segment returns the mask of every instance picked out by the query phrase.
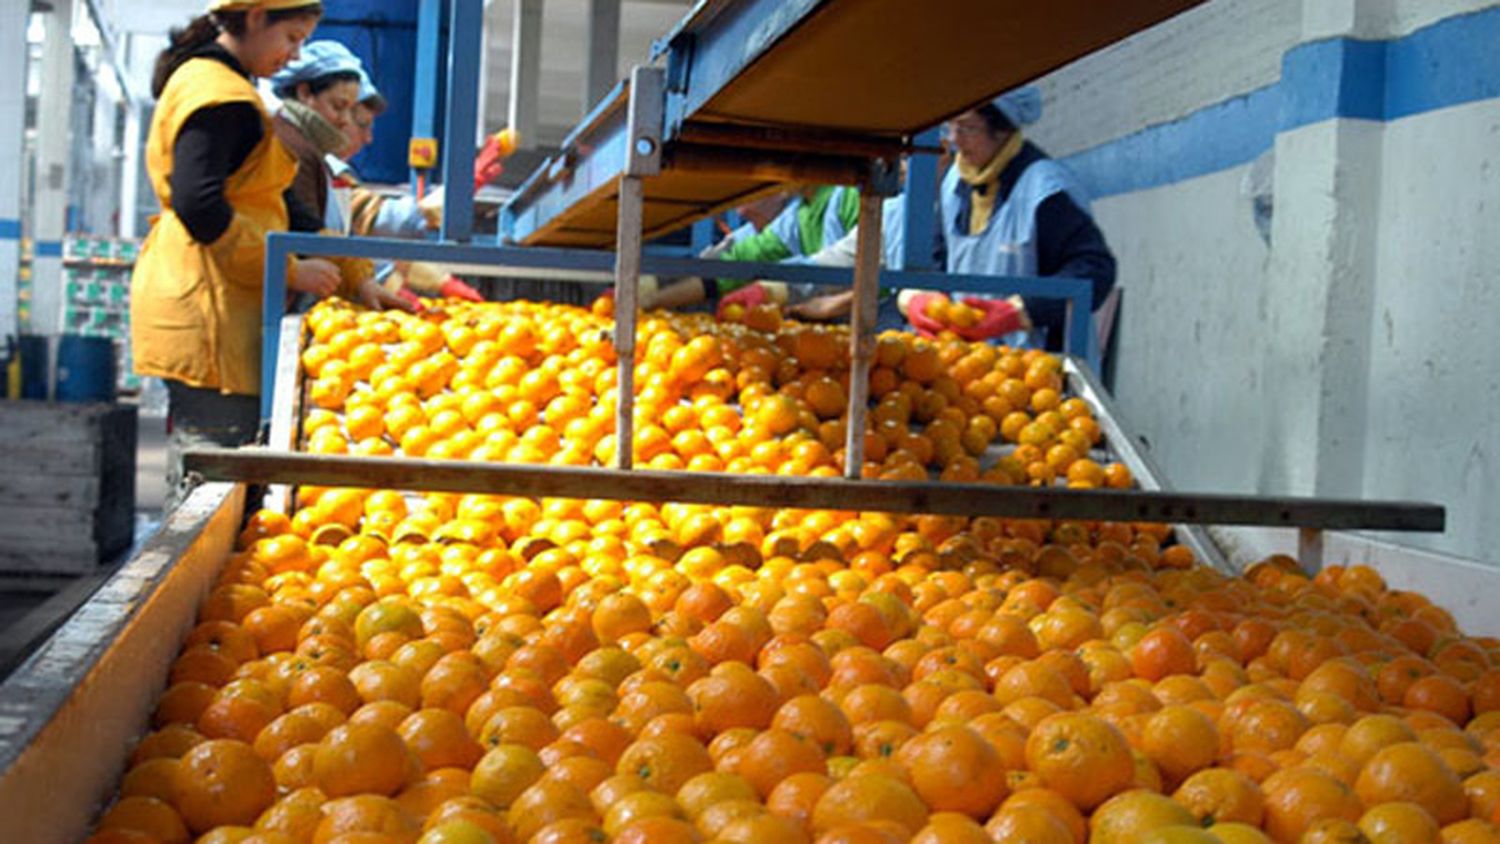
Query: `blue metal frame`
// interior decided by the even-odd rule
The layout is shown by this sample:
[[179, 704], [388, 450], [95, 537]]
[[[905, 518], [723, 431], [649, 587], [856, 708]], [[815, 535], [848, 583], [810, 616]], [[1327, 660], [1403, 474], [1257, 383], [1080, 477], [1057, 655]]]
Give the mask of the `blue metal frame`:
[[[441, 10], [442, 0], [419, 0], [416, 46], [417, 45], [413, 95], [412, 138], [435, 138], [435, 118], [437, 97]], [[410, 176], [411, 190], [416, 191], [418, 179], [417, 171], [413, 169]]]
[[[564, 140], [561, 152], [531, 175], [502, 210], [500, 231], [494, 243], [473, 243], [472, 171], [477, 123], [477, 71], [482, 25], [482, 0], [451, 0], [446, 115], [442, 153], [446, 194], [440, 242], [276, 233], [268, 237], [263, 312], [262, 413], [269, 416], [275, 369], [275, 339], [285, 307], [287, 258], [292, 255], [333, 256], [598, 272], [602, 282], [613, 274], [615, 255], [602, 250], [506, 246], [526, 237], [569, 208], [598, 191], [612, 190], [626, 166], [628, 85], [621, 81]], [[702, 0], [675, 30], [655, 46], [658, 53], [668, 52], [663, 138], [670, 138], [681, 123], [826, 0]], [[908, 158], [905, 271], [880, 271], [881, 286], [1066, 300], [1068, 308], [1065, 348], [1097, 367], [1100, 360], [1091, 321], [1092, 285], [1082, 279], [958, 275], [930, 271], [937, 179], [935, 155], [919, 154]], [[739, 280], [770, 279], [835, 286], [852, 285], [852, 269], [702, 260], [695, 255], [713, 236], [711, 219], [694, 227], [692, 247], [647, 247], [642, 255], [641, 272], [667, 277], [698, 276]], [[419, 23], [419, 76], [413, 126], [430, 131], [435, 94], [431, 76], [435, 76], [440, 0], [421, 0]], [[934, 147], [938, 136], [935, 128], [916, 137], [919, 147]]]
[[[614, 271], [615, 253], [600, 250], [504, 246], [379, 238], [353, 238], [294, 233], [273, 233], [268, 236], [263, 308], [262, 378], [261, 409], [263, 418], [269, 418], [276, 367], [275, 355], [277, 331], [285, 311], [287, 258], [292, 255], [337, 256], [520, 268], [595, 271], [606, 277]], [[925, 271], [880, 271], [880, 282], [883, 287], [920, 289], [1067, 300], [1069, 315], [1065, 351], [1085, 358], [1096, 369], [1099, 355], [1091, 321], [1092, 284], [1076, 278], [964, 275]], [[641, 257], [641, 272], [666, 277], [702, 276], [738, 280], [770, 279], [831, 286], [850, 286], [853, 280], [853, 268], [710, 260], [647, 251]]]
[[[906, 209], [904, 216], [904, 268], [910, 270], [933, 269], [933, 249], [936, 233], [934, 212], [938, 190], [937, 155], [928, 153], [917, 153], [907, 156], [904, 190]], [[934, 128], [918, 135], [914, 140], [918, 147], [935, 147], [940, 139], [940, 128]]]
[[680, 32], [670, 40], [673, 53], [677, 53], [688, 39], [687, 53], [691, 66], [669, 74], [669, 88], [666, 105], [666, 137], [672, 137], [684, 121], [799, 23], [825, 0], [746, 0], [728, 6], [718, 15], [689, 31]]
[[478, 57], [482, 48], [483, 16], [483, 0], [452, 0], [450, 11], [449, 51], [447, 67], [448, 84], [443, 144], [444, 184], [444, 203], [441, 236], [446, 241], [465, 242], [471, 238], [473, 231], [474, 162], [476, 151], [479, 69]]

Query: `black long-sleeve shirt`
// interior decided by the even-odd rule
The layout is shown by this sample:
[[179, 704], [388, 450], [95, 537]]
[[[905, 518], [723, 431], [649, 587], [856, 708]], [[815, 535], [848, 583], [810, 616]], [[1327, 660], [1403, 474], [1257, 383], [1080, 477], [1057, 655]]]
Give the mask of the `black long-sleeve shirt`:
[[[1116, 280], [1116, 264], [1100, 230], [1091, 217], [1064, 191], [1046, 198], [1036, 209], [1035, 218], [1038, 275], [1045, 277], [1075, 277], [1089, 280], [1092, 285], [1092, 308], [1097, 309], [1105, 301]], [[1049, 350], [1061, 350], [1066, 331], [1066, 300], [1025, 297], [1026, 309], [1034, 325], [1046, 328], [1047, 346]], [[1038, 147], [1027, 141], [1015, 158], [1002, 171], [998, 179], [996, 209], [1006, 201], [1022, 173], [1033, 163], [1047, 157]], [[968, 230], [969, 186], [960, 180], [959, 187], [961, 201], [957, 225], [960, 230]], [[936, 236], [936, 266], [946, 266], [946, 243], [943, 238], [943, 228], [939, 226]]]
[[[234, 211], [224, 194], [224, 186], [229, 177], [240, 168], [262, 139], [263, 129], [258, 109], [250, 103], [232, 102], [196, 110], [183, 124], [174, 143], [171, 178], [172, 209], [196, 241], [207, 244], [217, 241], [232, 223]], [[291, 231], [319, 231], [323, 220], [288, 192], [283, 198], [287, 201]], [[235, 57], [216, 44], [211, 44], [194, 55], [219, 61], [240, 74], [249, 77]]]

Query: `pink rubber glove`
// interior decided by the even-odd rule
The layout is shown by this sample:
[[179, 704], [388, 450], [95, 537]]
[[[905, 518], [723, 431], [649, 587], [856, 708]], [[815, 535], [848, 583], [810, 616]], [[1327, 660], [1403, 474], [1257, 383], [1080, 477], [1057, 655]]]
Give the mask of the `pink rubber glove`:
[[721, 297], [716, 313], [717, 317], [722, 319], [726, 307], [732, 304], [738, 304], [747, 309], [763, 304], [770, 301], [770, 295], [760, 283], [752, 282]]
[[944, 330], [949, 330], [947, 326], [926, 315], [927, 306], [933, 302], [947, 300], [947, 296], [941, 293], [931, 293], [925, 292], [914, 295], [908, 302], [906, 316], [908, 321], [917, 331], [920, 336], [932, 338]]
[[416, 313], [420, 313], [426, 311], [426, 305], [419, 296], [407, 288], [402, 288], [395, 293], [400, 299], [411, 305]]
[[962, 300], [964, 304], [982, 311], [983, 315], [975, 325], [967, 328], [950, 328], [956, 335], [971, 342], [980, 342], [1029, 327], [1025, 312], [1017, 297], [1012, 297], [1005, 299], [987, 299], [975, 297], [967, 297]]
[[444, 297], [462, 299], [475, 302], [481, 302], [485, 300], [479, 292], [464, 282], [451, 275], [445, 279], [440, 287], [439, 292]]

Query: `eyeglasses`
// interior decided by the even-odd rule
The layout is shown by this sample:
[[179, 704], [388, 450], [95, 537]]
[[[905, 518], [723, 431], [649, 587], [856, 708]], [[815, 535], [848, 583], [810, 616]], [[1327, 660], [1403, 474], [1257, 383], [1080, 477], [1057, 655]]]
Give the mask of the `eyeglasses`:
[[951, 122], [944, 127], [946, 137], [953, 138], [964, 136], [981, 136], [989, 134], [990, 130], [987, 124], [982, 123], [974, 124]]

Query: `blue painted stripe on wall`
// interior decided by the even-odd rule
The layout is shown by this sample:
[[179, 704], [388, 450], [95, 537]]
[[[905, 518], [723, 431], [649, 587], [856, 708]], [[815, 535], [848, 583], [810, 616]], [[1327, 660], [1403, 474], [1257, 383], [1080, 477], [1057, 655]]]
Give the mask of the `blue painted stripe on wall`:
[[60, 258], [63, 254], [63, 244], [59, 241], [37, 241], [34, 246], [34, 255], [37, 257], [55, 257]]
[[1277, 133], [1335, 118], [1386, 121], [1500, 96], [1500, 6], [1485, 10], [1449, 18], [1392, 41], [1366, 41], [1343, 38], [1301, 44], [1285, 52], [1280, 82], [1205, 107], [1181, 119], [1153, 126], [1060, 159], [1078, 174], [1096, 199], [1171, 184], [1248, 163], [1272, 146]]
[[1391, 120], [1464, 103], [1500, 97], [1500, 6], [1446, 19], [1386, 45], [1385, 119]]
[[21, 223], [19, 219], [0, 218], [0, 239], [17, 240], [21, 237]]
[[1281, 99], [1272, 85], [1208, 107], [1178, 121], [1152, 127], [1061, 159], [1064, 163], [1078, 175], [1094, 199], [1153, 188], [1236, 166], [1254, 159], [1274, 142]]

